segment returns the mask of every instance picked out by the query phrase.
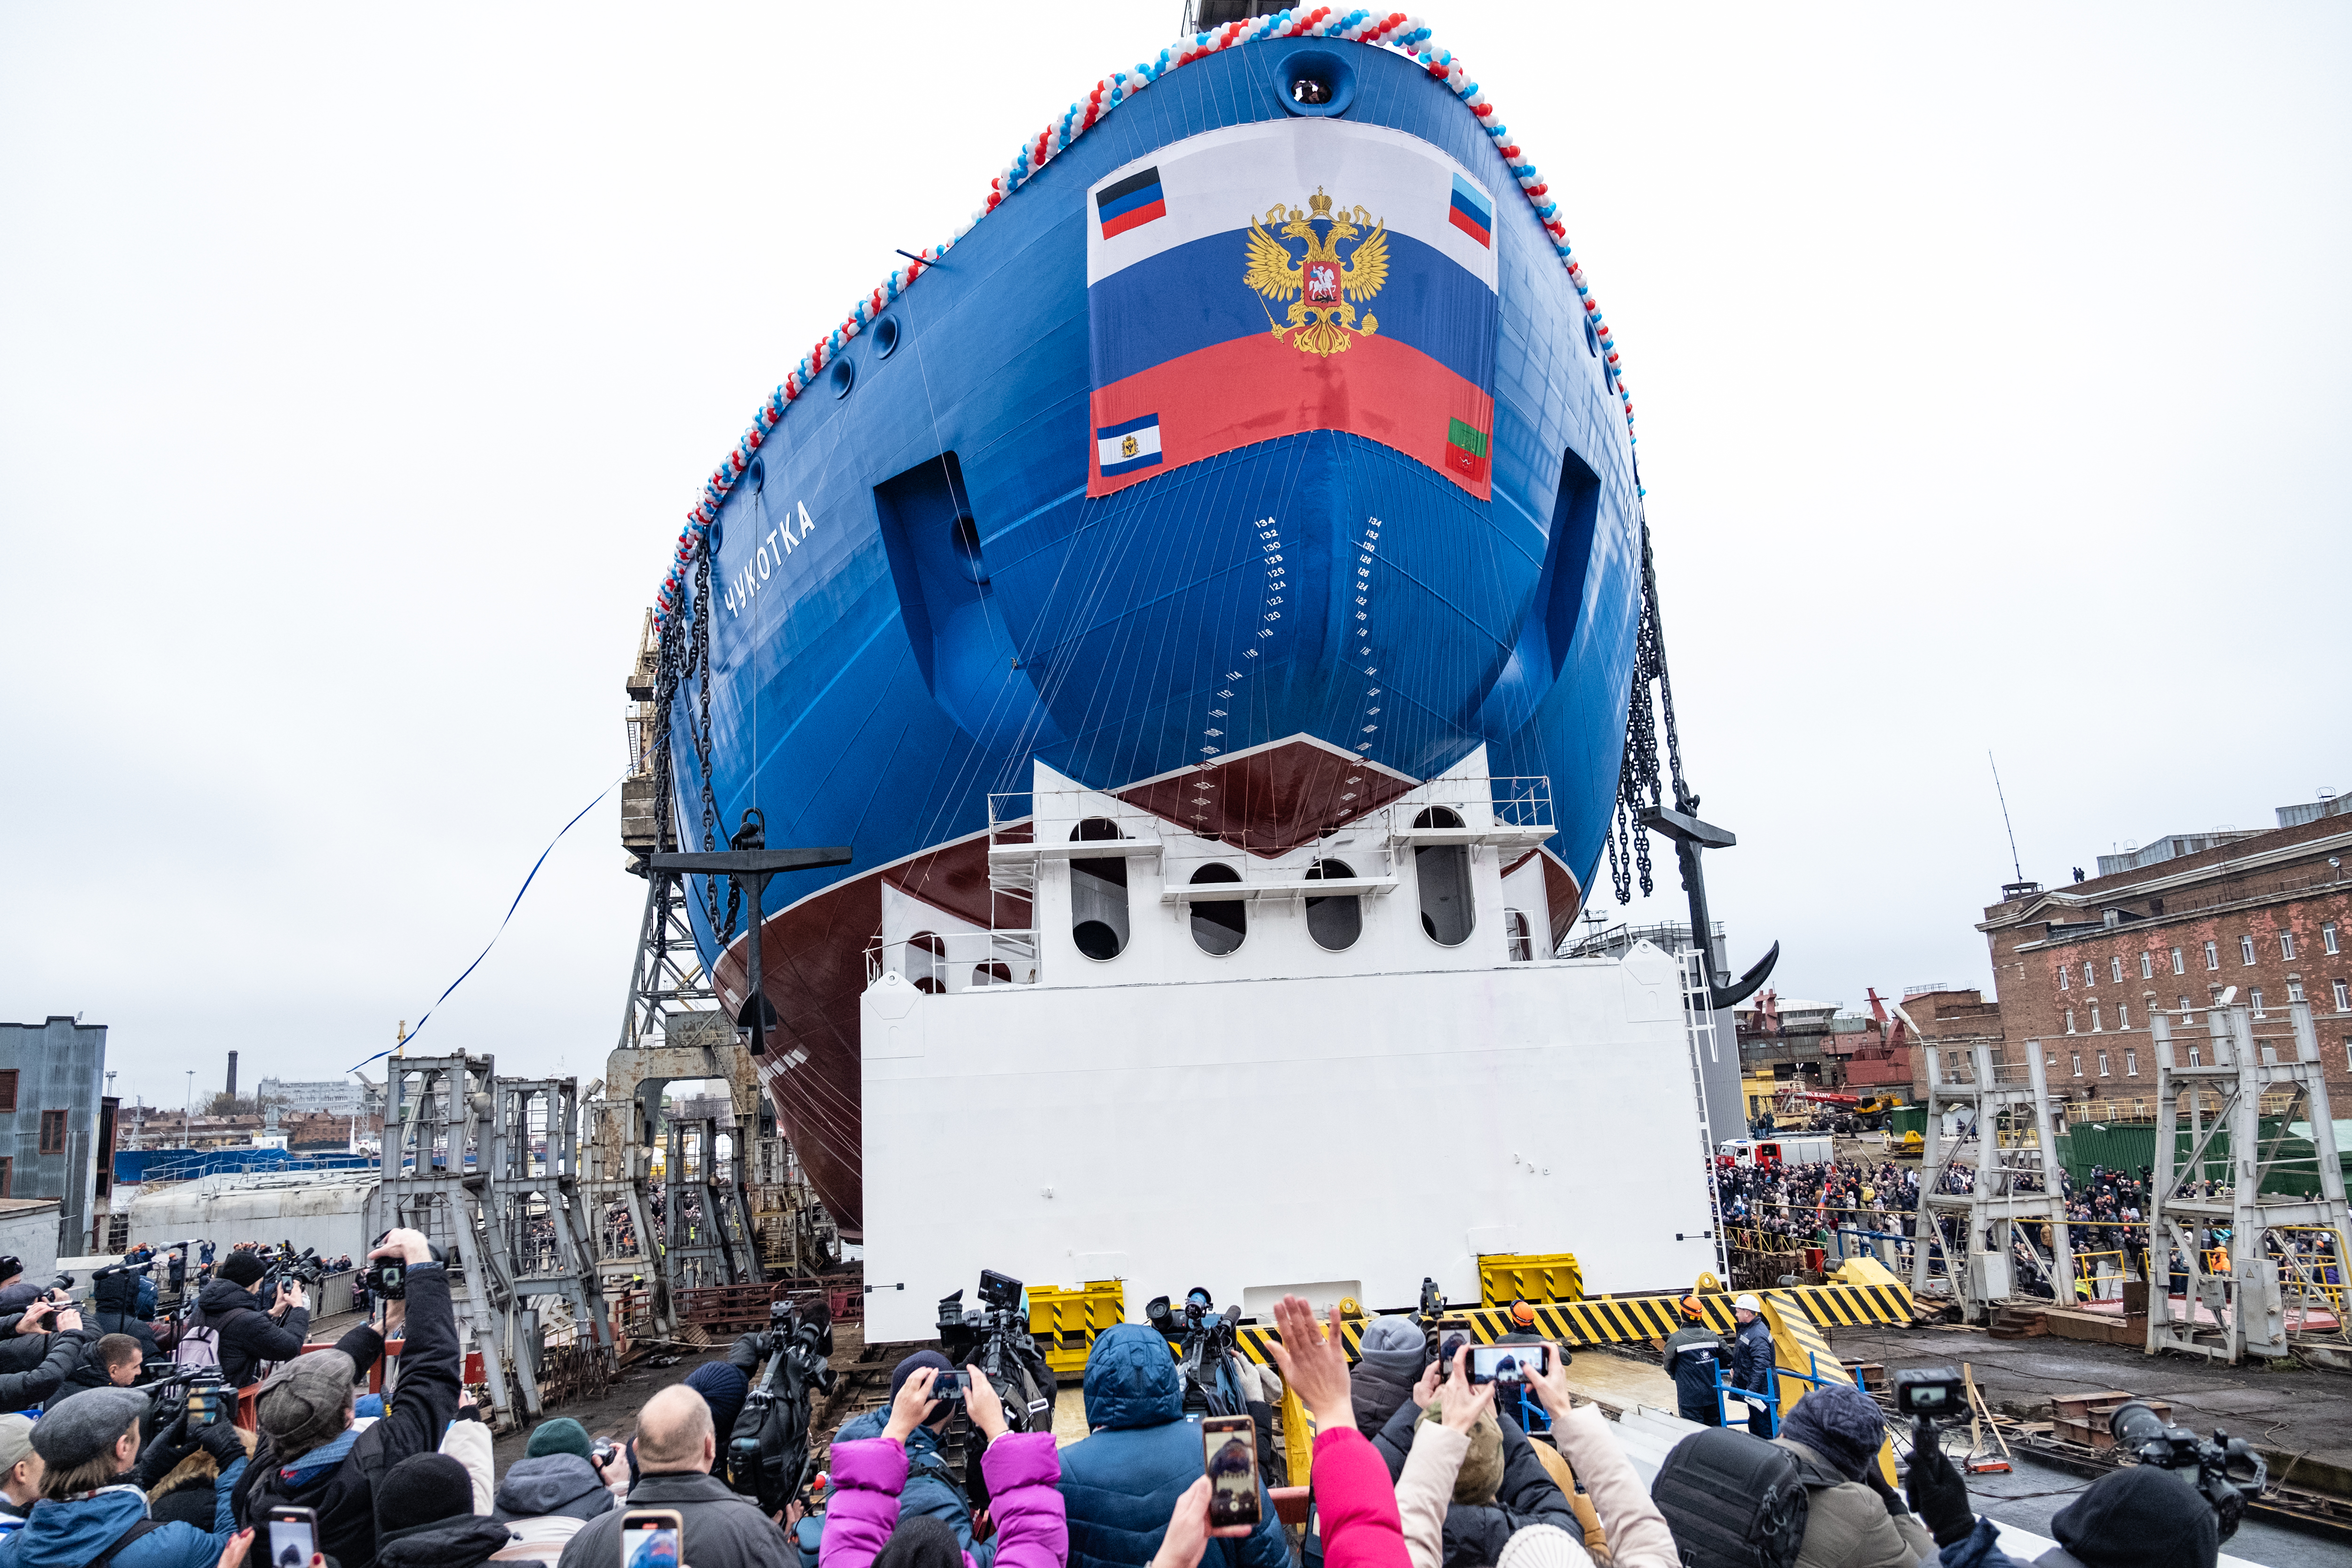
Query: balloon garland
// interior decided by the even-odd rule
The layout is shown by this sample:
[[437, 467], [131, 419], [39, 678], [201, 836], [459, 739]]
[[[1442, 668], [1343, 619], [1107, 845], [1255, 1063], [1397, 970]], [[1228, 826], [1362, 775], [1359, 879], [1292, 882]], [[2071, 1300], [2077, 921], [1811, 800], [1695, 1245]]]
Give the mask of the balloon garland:
[[1483, 90], [1451, 51], [1432, 46], [1433, 29], [1407, 15], [1319, 5], [1282, 11], [1192, 35], [1160, 50], [1154, 59], [1107, 76], [1023, 147], [992, 183], [985, 203], [947, 240], [924, 249], [857, 302], [852, 312], [805, 355], [758, 409], [752, 425], [706, 484], [681, 533], [656, 603], [656, 621], [665, 622], [683, 606], [692, 563], [704, 545], [720, 506], [792, 402], [897, 298], [967, 233], [1103, 117], [1171, 71], [1229, 48], [1272, 38], [1328, 37], [1400, 49], [1456, 94], [1478, 119], [1555, 244], [1608, 367], [1608, 384], [1621, 403], [1632, 443], [1634, 414], [1621, 370], [1620, 352], [1572, 250], [1549, 187], [1511, 137]]

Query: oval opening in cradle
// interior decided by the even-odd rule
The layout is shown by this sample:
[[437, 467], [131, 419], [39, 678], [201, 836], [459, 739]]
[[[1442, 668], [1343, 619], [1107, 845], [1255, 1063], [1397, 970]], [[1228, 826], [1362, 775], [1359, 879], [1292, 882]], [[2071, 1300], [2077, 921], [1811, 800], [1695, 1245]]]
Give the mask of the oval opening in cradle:
[[1302, 49], [1290, 53], [1278, 67], [1278, 91], [1285, 110], [1297, 116], [1334, 117], [1345, 114], [1351, 102], [1355, 88], [1355, 74], [1351, 66], [1339, 55], [1323, 49]]

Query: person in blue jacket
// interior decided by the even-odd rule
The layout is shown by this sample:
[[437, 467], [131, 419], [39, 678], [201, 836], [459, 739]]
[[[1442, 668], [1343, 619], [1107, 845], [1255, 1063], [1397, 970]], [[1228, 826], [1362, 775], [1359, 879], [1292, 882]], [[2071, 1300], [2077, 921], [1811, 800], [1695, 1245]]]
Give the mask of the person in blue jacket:
[[[973, 1540], [972, 1510], [966, 1496], [949, 1473], [939, 1440], [961, 1403], [940, 1402], [933, 1406], [934, 1419], [910, 1433], [905, 1442], [908, 1475], [900, 1495], [900, 1521], [925, 1516], [940, 1519], [954, 1531], [959, 1547], [969, 1555], [972, 1568], [992, 1568], [996, 1543]], [[854, 1417], [835, 1433], [835, 1444], [881, 1437], [891, 1415], [890, 1404], [916, 1371], [925, 1367], [947, 1371], [952, 1364], [938, 1351], [921, 1351], [903, 1358], [892, 1371], [888, 1399], [882, 1407]], [[805, 1535], [801, 1539], [803, 1559], [807, 1557]]]
[[[111, 1568], [213, 1568], [236, 1532], [233, 1496], [246, 1468], [245, 1452], [235, 1428], [225, 1419], [188, 1436], [184, 1419], [173, 1422], [141, 1452], [139, 1423], [149, 1408], [147, 1397], [127, 1389], [105, 1388], [89, 1392], [63, 1404], [34, 1425], [31, 1444], [45, 1464], [40, 1496], [21, 1527], [0, 1539], [0, 1568], [85, 1568], [110, 1558]], [[209, 1532], [186, 1522], [160, 1522], [150, 1519], [144, 1488], [162, 1478], [201, 1446], [222, 1468], [215, 1488], [214, 1530]]]
[[1731, 1358], [1734, 1387], [1759, 1397], [1749, 1401], [1748, 1428], [1752, 1435], [1761, 1437], [1774, 1436], [1776, 1426], [1773, 1412], [1776, 1352], [1770, 1328], [1761, 1321], [1761, 1300], [1754, 1293], [1742, 1293], [1734, 1302], [1738, 1327]]
[[1686, 1296], [1680, 1305], [1688, 1323], [1664, 1341], [1664, 1370], [1675, 1380], [1679, 1415], [1706, 1426], [1722, 1426], [1722, 1402], [1717, 1390], [1717, 1373], [1727, 1361], [1718, 1331], [1705, 1323], [1696, 1296]]
[[[1185, 1417], [1180, 1369], [1167, 1340], [1146, 1325], [1122, 1324], [1107, 1329], [1095, 1342], [1084, 1374], [1083, 1390], [1089, 1436], [1060, 1451], [1068, 1533], [1067, 1568], [1133, 1568], [1155, 1557], [1179, 1498], [1205, 1473], [1202, 1432], [1197, 1417]], [[1291, 1555], [1274, 1502], [1260, 1481], [1260, 1524], [1245, 1538], [1211, 1539], [1201, 1568], [1290, 1568]]]

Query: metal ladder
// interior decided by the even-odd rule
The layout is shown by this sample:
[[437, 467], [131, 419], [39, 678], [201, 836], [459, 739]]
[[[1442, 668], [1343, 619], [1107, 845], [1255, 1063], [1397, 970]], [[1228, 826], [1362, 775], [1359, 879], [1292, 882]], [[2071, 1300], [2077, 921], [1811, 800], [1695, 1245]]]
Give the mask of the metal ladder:
[[1717, 1259], [1717, 1276], [1727, 1283], [1729, 1273], [1723, 1207], [1720, 1197], [1716, 1144], [1713, 1137], [1705, 1081], [1705, 1063], [1717, 1059], [1718, 1042], [1706, 963], [1701, 950], [1685, 948], [1678, 953], [1697, 1122], [1710, 1198], [1710, 1236]]

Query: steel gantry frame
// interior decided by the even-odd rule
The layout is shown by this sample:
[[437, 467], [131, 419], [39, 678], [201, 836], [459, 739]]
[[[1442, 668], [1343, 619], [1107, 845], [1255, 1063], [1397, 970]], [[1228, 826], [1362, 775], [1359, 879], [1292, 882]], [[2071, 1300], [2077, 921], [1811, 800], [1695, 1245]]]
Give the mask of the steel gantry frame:
[[[1963, 1302], [1969, 1321], [1979, 1320], [2012, 1294], [2011, 1250], [2015, 1222], [2039, 1220], [2052, 1229], [2053, 1299], [2062, 1304], [2074, 1300], [2074, 1265], [2048, 1088], [2045, 1056], [2041, 1040], [2024, 1041], [2025, 1081], [2002, 1078], [2007, 1065], [1995, 1063], [1990, 1044], [1979, 1042], [1968, 1048], [1969, 1078], [1948, 1078], [1943, 1049], [1927, 1050], [1929, 1089], [1920, 1193], [1921, 1234], [1915, 1238], [1911, 1286], [1915, 1297], [1924, 1293], [1934, 1251], [1942, 1247], [1955, 1298]], [[1979, 1156], [1969, 1193], [1944, 1194], [1942, 1182], [1960, 1144], [1942, 1136], [1942, 1117], [1947, 1107], [1972, 1106]], [[2030, 1109], [2036, 1142], [2003, 1144], [1999, 1131], [2005, 1114], [2014, 1133], [2019, 1112]], [[1956, 1248], [1943, 1225], [1945, 1215], [1965, 1215], [1962, 1245]]]
[[[2158, 1119], [2150, 1217], [2147, 1351], [2175, 1350], [2235, 1363], [2245, 1355], [2283, 1356], [2290, 1352], [2278, 1265], [2266, 1246], [2273, 1230], [2318, 1230], [2332, 1235], [2339, 1269], [2347, 1236], [2347, 1198], [2316, 1032], [2309, 1003], [2293, 1001], [2282, 1033], [2275, 1009], [2266, 1009], [2259, 1033], [2255, 1016], [2243, 1004], [2210, 1008], [2203, 1040], [2175, 1029], [2162, 1012], [2150, 1016], [2158, 1065]], [[2227, 1227], [2228, 1273], [2211, 1272], [2205, 1267], [2213, 1232]], [[2291, 1173], [2306, 1179], [2317, 1192], [2263, 1194], [2264, 1184]], [[2283, 1089], [2287, 1102], [2273, 1111], [2279, 1130], [2264, 1142], [2262, 1100]], [[2308, 1152], [2284, 1151], [2287, 1122], [2309, 1125]], [[2186, 1276], [2186, 1291], [2177, 1312], [2165, 1284], [2176, 1274]], [[2212, 1179], [2220, 1188], [2212, 1196], [2185, 1194], [2186, 1185]], [[2202, 1102], [2209, 1092], [2220, 1099], [2217, 1113], [2207, 1121]], [[2344, 1316], [2341, 1292], [2333, 1299], [2339, 1329]], [[2168, 1268], [2168, 1249], [2178, 1250], [2179, 1268]], [[2292, 1235], [2281, 1256], [2294, 1257]]]
[[[578, 1091], [572, 1079], [500, 1079], [492, 1056], [394, 1057], [388, 1062], [386, 1119], [379, 1168], [379, 1202], [391, 1226], [417, 1229], [443, 1251], [462, 1338], [478, 1353], [492, 1405], [509, 1424], [519, 1426], [540, 1415], [542, 1406], [535, 1363], [537, 1299], [554, 1296], [566, 1301], [583, 1341], [608, 1357], [614, 1346], [586, 1238], [578, 1177]], [[552, 1271], [536, 1266], [541, 1253], [530, 1237], [530, 1221], [541, 1216], [551, 1221]], [[533, 1101], [544, 1106], [543, 1126], [530, 1126]]]

